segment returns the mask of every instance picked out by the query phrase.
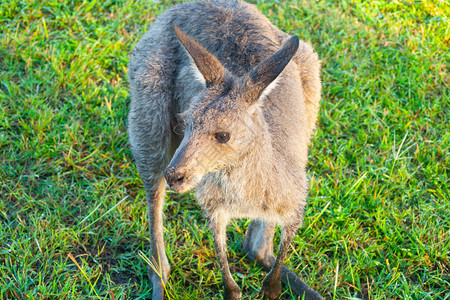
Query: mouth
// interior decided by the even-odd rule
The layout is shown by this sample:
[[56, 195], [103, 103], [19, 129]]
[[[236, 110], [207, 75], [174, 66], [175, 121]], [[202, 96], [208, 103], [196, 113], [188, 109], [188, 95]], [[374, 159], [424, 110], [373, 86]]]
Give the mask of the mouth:
[[188, 192], [192, 190], [200, 184], [201, 180], [201, 178], [194, 177], [194, 178], [181, 177], [174, 182], [169, 185], [171, 190], [172, 190], [176, 193], [183, 193]]

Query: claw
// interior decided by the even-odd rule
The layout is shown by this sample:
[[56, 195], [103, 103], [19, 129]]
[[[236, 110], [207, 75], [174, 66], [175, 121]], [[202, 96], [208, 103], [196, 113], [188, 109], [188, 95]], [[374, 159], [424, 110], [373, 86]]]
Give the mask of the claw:
[[266, 299], [273, 300], [278, 299], [281, 294], [281, 281], [279, 277], [280, 276], [274, 276], [272, 272], [269, 272], [264, 279], [262, 285], [262, 287], [259, 294], [263, 296], [264, 298], [262, 299]]
[[264, 300], [274, 300], [278, 299], [281, 294], [281, 284], [280, 286], [280, 291], [278, 291], [268, 290], [263, 287], [260, 291], [258, 296], [259, 298], [263, 297]]

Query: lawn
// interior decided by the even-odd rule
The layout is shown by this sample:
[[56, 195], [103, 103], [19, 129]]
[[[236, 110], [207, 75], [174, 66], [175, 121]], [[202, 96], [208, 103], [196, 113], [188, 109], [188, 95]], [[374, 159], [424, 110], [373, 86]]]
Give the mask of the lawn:
[[[344, 0], [290, 1], [251, 1], [281, 29], [312, 43], [322, 61], [323, 94], [318, 125], [311, 147], [309, 168], [310, 184], [309, 203], [302, 226], [284, 263], [327, 299], [450, 299], [450, 1], [428, 0], [381, 1]], [[87, 1], [51, 0], [0, 0], [0, 299], [150, 299], [151, 287], [146, 268], [149, 246], [145, 193], [134, 164], [127, 139], [126, 122], [129, 100], [127, 73], [128, 54], [156, 16], [176, 1], [125, 0]], [[172, 271], [167, 289], [168, 299], [222, 299], [221, 278], [206, 220], [191, 194], [177, 195], [169, 193], [166, 202], [165, 232], [166, 246]], [[248, 219], [231, 223], [228, 231], [229, 259], [233, 275], [248, 300], [256, 297], [265, 273], [252, 262], [248, 261], [240, 251]], [[282, 299], [296, 299], [285, 286]]]

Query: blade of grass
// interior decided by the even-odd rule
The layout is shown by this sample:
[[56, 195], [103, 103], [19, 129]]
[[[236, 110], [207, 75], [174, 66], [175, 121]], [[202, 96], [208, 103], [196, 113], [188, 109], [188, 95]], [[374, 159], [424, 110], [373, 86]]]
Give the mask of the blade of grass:
[[98, 294], [96, 290], [92, 284], [89, 278], [85, 272], [82, 268], [78, 263], [72, 254], [73, 253], [69, 253], [68, 256], [75, 264], [83, 275], [88, 282], [91, 288], [94, 292], [97, 297], [97, 298], [101, 300], [101, 298]]

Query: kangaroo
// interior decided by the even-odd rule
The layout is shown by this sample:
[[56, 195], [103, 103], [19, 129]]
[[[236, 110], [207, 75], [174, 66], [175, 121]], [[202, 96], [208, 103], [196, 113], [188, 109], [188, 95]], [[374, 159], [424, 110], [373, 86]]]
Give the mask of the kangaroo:
[[[232, 218], [252, 218], [243, 243], [243, 250], [249, 258], [258, 262], [268, 273], [263, 282], [260, 295], [267, 299], [277, 299], [281, 293], [281, 282], [289, 283], [293, 291], [305, 299], [323, 299], [320, 295], [283, 265], [289, 245], [302, 222], [307, 196], [308, 184], [306, 171], [308, 148], [317, 117], [321, 92], [320, 61], [310, 45], [279, 30], [251, 4], [235, 1], [218, 1], [193, 2], [176, 5], [160, 15], [131, 52], [128, 72], [131, 100], [128, 119], [131, 150], [145, 187], [150, 223], [150, 248], [151, 258], [157, 270], [149, 268], [149, 276], [152, 282], [154, 300], [164, 298], [164, 286], [171, 270], [164, 248], [162, 211], [167, 183], [174, 192], [181, 193], [193, 190], [207, 217], [213, 235], [224, 286], [224, 299], [240, 299], [241, 293], [229, 270], [226, 251], [226, 226]], [[276, 225], [282, 226], [282, 237], [277, 257], [273, 253], [273, 239]]]

